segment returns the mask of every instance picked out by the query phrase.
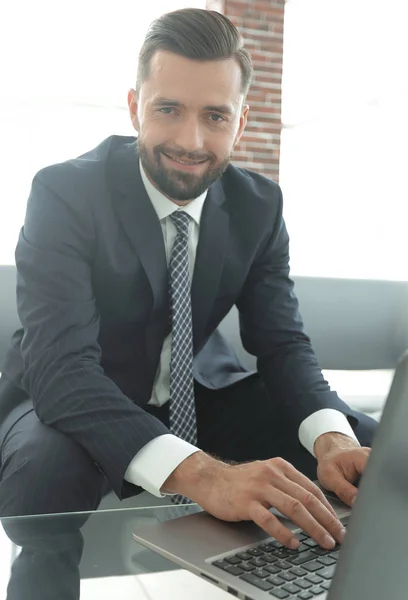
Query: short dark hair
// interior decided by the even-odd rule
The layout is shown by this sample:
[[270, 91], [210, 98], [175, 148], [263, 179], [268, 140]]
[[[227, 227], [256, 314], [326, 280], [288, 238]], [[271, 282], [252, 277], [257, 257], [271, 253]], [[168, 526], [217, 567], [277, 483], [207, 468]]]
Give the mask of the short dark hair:
[[151, 58], [158, 50], [167, 51], [191, 59], [201, 61], [218, 61], [228, 59], [235, 59], [241, 68], [242, 80], [242, 93], [246, 96], [252, 80], [253, 68], [250, 54], [243, 46], [243, 40], [237, 28], [227, 17], [216, 11], [190, 8], [174, 11], [164, 14], [151, 23], [140, 51], [136, 87], [137, 92], [142, 84], [148, 77]]

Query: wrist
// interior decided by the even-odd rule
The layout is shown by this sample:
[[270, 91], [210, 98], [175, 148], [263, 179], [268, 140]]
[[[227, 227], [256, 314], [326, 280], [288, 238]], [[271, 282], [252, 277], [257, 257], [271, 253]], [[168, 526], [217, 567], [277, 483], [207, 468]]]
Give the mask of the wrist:
[[352, 449], [359, 447], [359, 443], [356, 440], [345, 434], [336, 432], [328, 432], [318, 437], [314, 445], [314, 453], [318, 462], [331, 454]]
[[177, 493], [187, 497], [194, 501], [201, 496], [202, 492], [206, 491], [208, 493], [216, 478], [220, 468], [228, 466], [224, 463], [215, 459], [201, 451], [198, 451], [184, 460], [170, 475], [164, 483], [162, 487], [163, 492]]

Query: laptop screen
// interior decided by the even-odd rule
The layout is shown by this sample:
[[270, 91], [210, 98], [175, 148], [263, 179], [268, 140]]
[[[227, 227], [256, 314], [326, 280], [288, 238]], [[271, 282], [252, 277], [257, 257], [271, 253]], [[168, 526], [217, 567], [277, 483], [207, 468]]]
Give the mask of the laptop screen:
[[408, 353], [406, 353], [397, 367], [382, 419], [374, 439], [373, 447], [364, 476], [361, 481], [357, 500], [352, 512], [347, 534], [333, 581], [328, 596], [328, 600], [406, 600], [408, 596], [408, 567], [407, 563], [408, 549]]

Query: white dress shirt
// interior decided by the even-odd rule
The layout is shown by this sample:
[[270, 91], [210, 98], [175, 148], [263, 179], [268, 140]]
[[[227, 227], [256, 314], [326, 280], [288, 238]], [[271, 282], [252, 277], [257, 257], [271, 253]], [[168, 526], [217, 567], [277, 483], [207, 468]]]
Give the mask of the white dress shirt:
[[[141, 487], [156, 496], [162, 497], [161, 488], [166, 480], [181, 462], [200, 449], [171, 434], [166, 434], [153, 439], [144, 446], [132, 460], [125, 474], [125, 479], [130, 482]], [[182, 210], [189, 214], [190, 218], [189, 233], [189, 256], [190, 278], [192, 278], [198, 241], [201, 215], [207, 192], [185, 206], [180, 207], [171, 201], [152, 185], [140, 164], [141, 176], [147, 192], [159, 219], [161, 224], [164, 240], [167, 262], [169, 264], [172, 249], [176, 236], [176, 228], [170, 216], [175, 211]], [[335, 409], [323, 409], [312, 414], [301, 423], [299, 430], [299, 440], [306, 449], [313, 454], [314, 443], [319, 436], [328, 432], [338, 432], [349, 436], [357, 441], [353, 431], [345, 416]], [[151, 398], [149, 404], [160, 406], [169, 401], [170, 374], [171, 333], [164, 339], [160, 360]]]

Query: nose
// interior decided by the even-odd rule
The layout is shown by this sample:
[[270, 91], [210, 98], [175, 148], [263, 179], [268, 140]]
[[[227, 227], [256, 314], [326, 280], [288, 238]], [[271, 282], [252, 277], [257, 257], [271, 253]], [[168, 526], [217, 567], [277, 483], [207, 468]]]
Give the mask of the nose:
[[198, 117], [194, 115], [186, 115], [181, 119], [179, 119], [175, 128], [174, 142], [179, 147], [190, 153], [199, 152], [203, 149], [204, 138], [202, 125]]

